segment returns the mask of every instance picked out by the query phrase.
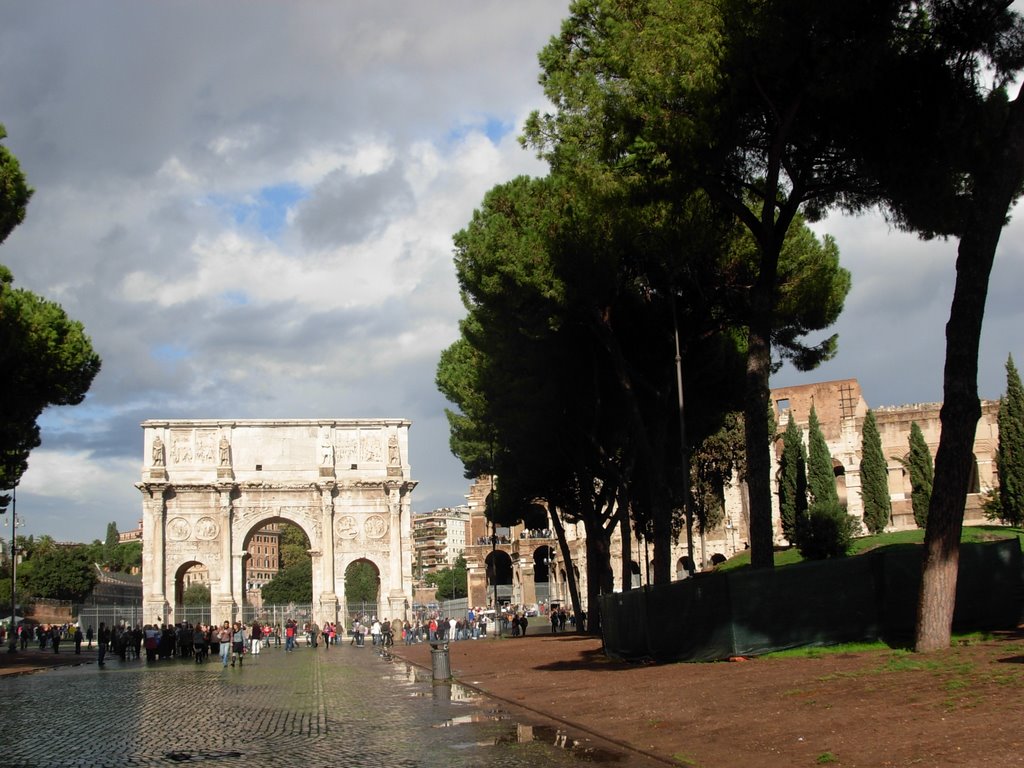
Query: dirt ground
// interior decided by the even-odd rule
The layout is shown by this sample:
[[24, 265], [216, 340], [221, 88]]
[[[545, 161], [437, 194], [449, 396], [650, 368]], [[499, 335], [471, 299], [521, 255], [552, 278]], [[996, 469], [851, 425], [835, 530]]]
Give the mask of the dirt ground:
[[[602, 654], [600, 640], [573, 634], [452, 643], [449, 661], [455, 680], [500, 699], [672, 764], [715, 768], [733, 766], [1003, 766], [1024, 764], [1024, 630], [925, 656], [891, 650], [850, 653], [822, 653], [815, 658], [755, 659], [707, 664], [638, 665], [613, 662]], [[398, 656], [430, 668], [430, 646], [395, 647]]]

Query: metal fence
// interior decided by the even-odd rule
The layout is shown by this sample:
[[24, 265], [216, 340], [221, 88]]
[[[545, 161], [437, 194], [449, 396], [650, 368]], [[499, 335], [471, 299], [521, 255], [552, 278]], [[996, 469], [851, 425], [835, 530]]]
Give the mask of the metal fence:
[[273, 627], [283, 627], [286, 621], [290, 619], [295, 621], [300, 627], [313, 621], [313, 612], [311, 604], [302, 604], [291, 603], [282, 605], [270, 604], [265, 604], [261, 606], [243, 605], [241, 609], [241, 614], [239, 618], [243, 623], [250, 624], [257, 620], [261, 623]]
[[[81, 606], [78, 610], [77, 615], [79, 625], [86, 629], [90, 627], [97, 631], [101, 622], [109, 627], [126, 626], [133, 626], [145, 624], [146, 620], [143, 615], [141, 601], [136, 602], [100, 605]], [[157, 620], [159, 617], [152, 617], [150, 621]]]

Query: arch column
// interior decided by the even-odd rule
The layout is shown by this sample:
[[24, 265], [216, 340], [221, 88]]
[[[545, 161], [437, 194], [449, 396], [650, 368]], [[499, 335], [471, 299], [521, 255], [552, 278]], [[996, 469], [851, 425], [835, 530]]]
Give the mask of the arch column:
[[320, 572], [322, 587], [319, 598], [319, 623], [322, 627], [326, 621], [337, 622], [339, 603], [335, 587], [336, 582], [335, 571], [335, 538], [333, 521], [334, 511], [333, 499], [334, 483], [327, 483], [320, 487], [321, 527], [322, 535]]
[[167, 582], [165, 537], [166, 517], [165, 484], [155, 485], [141, 484], [137, 487], [146, 494], [143, 504], [143, 574], [152, 574], [153, 578], [144, 580], [143, 611], [143, 620], [147, 623], [154, 620], [165, 621], [170, 611], [170, 605], [167, 599], [166, 588]]
[[[219, 576], [218, 583], [215, 590], [211, 577], [211, 621], [218, 624], [235, 619], [236, 607], [242, 604], [233, 595], [234, 576], [235, 572], [240, 586], [242, 569], [233, 572], [232, 550], [233, 532], [232, 527], [234, 512], [231, 498], [233, 486], [219, 489], [219, 503], [217, 513], [217, 521], [220, 531], [219, 536], [220, 550], [216, 569]], [[214, 565], [212, 562], [208, 567], [212, 578], [214, 571]]]
[[405, 607], [406, 597], [404, 587], [402, 568], [402, 487], [397, 483], [389, 483], [385, 485], [389, 515], [389, 589], [387, 597], [386, 614], [388, 618], [405, 617]]

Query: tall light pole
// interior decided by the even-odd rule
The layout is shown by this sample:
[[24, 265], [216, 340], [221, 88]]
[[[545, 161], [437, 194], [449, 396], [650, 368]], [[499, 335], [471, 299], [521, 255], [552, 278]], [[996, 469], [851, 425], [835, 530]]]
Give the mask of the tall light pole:
[[18, 524], [16, 512], [16, 487], [12, 490], [11, 519], [11, 544], [10, 548], [11, 568], [11, 613], [9, 633], [8, 652], [13, 654], [17, 649], [16, 628], [17, 624], [16, 607], [16, 580], [17, 558], [16, 535]]
[[678, 409], [682, 474], [683, 500], [684, 515], [686, 526], [686, 536], [688, 556], [690, 560], [691, 577], [694, 573], [694, 550], [692, 532], [693, 523], [692, 516], [692, 506], [690, 502], [690, 487], [689, 464], [687, 458], [687, 451], [684, 406], [684, 397], [682, 367], [678, 323], [675, 308], [675, 296], [672, 292], [672, 313], [675, 349], [675, 355], [674, 359], [676, 372], [678, 400]]
[[549, 607], [549, 611], [551, 605], [557, 598], [557, 554], [553, 548], [549, 547], [549, 552], [545, 560], [545, 565], [547, 566], [549, 583], [548, 587], [549, 591], [548, 599]]

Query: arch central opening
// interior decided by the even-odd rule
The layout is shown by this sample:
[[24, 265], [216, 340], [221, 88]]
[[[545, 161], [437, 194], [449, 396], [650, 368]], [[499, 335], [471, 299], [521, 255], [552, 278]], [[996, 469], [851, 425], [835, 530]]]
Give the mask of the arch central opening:
[[313, 586], [312, 581], [312, 563], [308, 536], [300, 526], [283, 518], [272, 518], [253, 529], [244, 541], [245, 549], [242, 565], [243, 607], [243, 620], [247, 623], [258, 621], [271, 627], [276, 632], [289, 619], [293, 619], [301, 625], [312, 621]]

